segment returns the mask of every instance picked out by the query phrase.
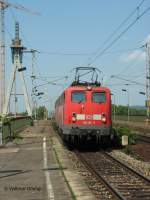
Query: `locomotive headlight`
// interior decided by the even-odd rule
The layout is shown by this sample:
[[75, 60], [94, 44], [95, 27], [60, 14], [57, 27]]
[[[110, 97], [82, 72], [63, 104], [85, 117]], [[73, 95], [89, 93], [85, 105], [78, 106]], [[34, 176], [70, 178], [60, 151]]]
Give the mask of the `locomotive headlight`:
[[76, 117], [72, 117], [72, 121], [75, 122], [76, 122]]
[[105, 124], [106, 120], [106, 117], [103, 117], [102, 119], [102, 123], [103, 121]]
[[76, 122], [76, 113], [72, 113], [72, 122]]
[[92, 89], [92, 87], [91, 86], [87, 86], [87, 90], [91, 91]]
[[106, 117], [105, 113], [102, 113], [101, 120], [102, 122], [106, 123]]

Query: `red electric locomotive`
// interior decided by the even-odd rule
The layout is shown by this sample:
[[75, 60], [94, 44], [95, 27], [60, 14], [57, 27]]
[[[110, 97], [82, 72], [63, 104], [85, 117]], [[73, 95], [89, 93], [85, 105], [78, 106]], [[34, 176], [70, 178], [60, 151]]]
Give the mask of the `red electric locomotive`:
[[82, 83], [76, 80], [71, 86], [67, 88], [57, 100], [55, 104], [55, 112], [56, 122], [58, 125], [65, 140], [73, 142], [85, 139], [94, 139], [96, 143], [100, 142], [101, 138], [107, 138], [111, 137], [111, 129], [112, 125], [111, 116], [111, 94], [109, 89], [105, 87], [101, 87], [97, 81], [93, 83]]

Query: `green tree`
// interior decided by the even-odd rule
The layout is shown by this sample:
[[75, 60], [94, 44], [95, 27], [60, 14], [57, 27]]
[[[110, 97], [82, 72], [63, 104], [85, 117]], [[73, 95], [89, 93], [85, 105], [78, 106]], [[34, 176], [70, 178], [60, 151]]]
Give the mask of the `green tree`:
[[[115, 111], [116, 115], [125, 115], [123, 116], [127, 115], [128, 111], [128, 107], [127, 106], [117, 105], [112, 105], [112, 115], [113, 113], [115, 108]], [[145, 116], [146, 114], [146, 109], [137, 109], [130, 107], [130, 115], [133, 116]]]
[[37, 119], [45, 119], [46, 113], [47, 115], [47, 110], [45, 106], [39, 106], [36, 110], [37, 115]]

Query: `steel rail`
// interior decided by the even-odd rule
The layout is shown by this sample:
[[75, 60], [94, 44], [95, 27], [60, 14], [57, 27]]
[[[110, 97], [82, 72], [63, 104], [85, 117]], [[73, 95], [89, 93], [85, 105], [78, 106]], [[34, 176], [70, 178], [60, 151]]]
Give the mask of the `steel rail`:
[[[133, 182], [127, 182], [127, 185], [122, 185], [120, 181], [118, 180], [116, 183], [118, 184], [114, 186], [113, 182], [113, 178], [111, 181], [111, 174], [115, 172], [117, 176], [117, 172], [113, 170], [117, 170], [117, 167], [116, 169], [112, 167], [107, 169], [106, 164], [106, 163], [108, 164], [109, 166], [109, 162], [108, 163], [107, 162], [108, 161], [110, 161], [121, 169], [123, 169], [129, 173], [129, 174], [133, 174], [133, 178], [132, 175], [131, 176], [134, 181], [134, 177], [136, 177], [138, 181], [139, 180], [144, 184], [149, 185], [150, 181], [150, 179], [147, 178], [135, 170], [131, 168], [125, 164], [116, 159], [106, 152], [102, 151], [96, 153], [101, 153], [100, 155], [104, 156], [104, 161], [106, 157], [106, 161], [105, 165], [104, 166], [101, 162], [99, 166], [103, 168], [102, 169], [103, 171], [104, 167], [106, 168], [106, 172], [100, 172], [99, 169], [95, 169], [95, 168], [91, 162], [92, 161], [93, 163], [93, 161], [87, 154], [85, 158], [83, 154], [82, 156], [82, 151], [81, 153], [76, 150], [75, 152], [81, 161], [90, 172], [95, 175], [96, 178], [101, 181], [112, 194], [112, 195], [118, 199], [124, 200], [128, 199], [128, 195], [132, 195], [129, 198], [130, 200], [134, 192], [128, 193], [128, 188], [129, 186], [129, 191], [134, 190], [139, 185], [136, 185], [137, 180], [132, 186], [129, 185]], [[109, 172], [110, 174], [110, 178], [107, 179], [107, 175], [109, 177]], [[123, 187], [121, 188], [124, 189], [120, 191], [121, 190], [117, 188]], [[88, 159], [92, 160], [89, 163]], [[94, 159], [98, 159], [99, 154], [98, 156], [97, 154], [97, 158]], [[112, 171], [107, 170], [109, 169], [112, 169]], [[120, 177], [121, 178], [121, 174], [118, 174]], [[125, 193], [121, 194], [124, 190]], [[122, 175], [123, 176], [124, 176], [124, 172]], [[139, 198], [140, 197], [136, 198], [139, 199]], [[145, 194], [140, 194], [143, 195]], [[146, 196], [147, 198], [147, 193]], [[104, 175], [105, 173], [106, 175]], [[140, 186], [142, 187], [142, 185]], [[141, 197], [143, 197], [142, 195]], [[119, 186], [120, 185], [122, 186]], [[144, 185], [143, 186], [145, 187]], [[138, 195], [139, 197], [139, 194]]]
[[146, 143], [150, 143], [150, 137], [149, 136], [139, 135], [138, 139], [136, 140], [141, 141]]
[[126, 200], [119, 191], [115, 188], [102, 176], [94, 169], [93, 168], [93, 167], [89, 165], [89, 164], [80, 153], [76, 150], [75, 151], [75, 152], [78, 157], [85, 166], [91, 173], [95, 175], [98, 181], [100, 180], [106, 187], [114, 197], [120, 200]]
[[105, 155], [110, 159], [111, 159], [116, 162], [121, 166], [129, 171], [142, 179], [147, 182], [150, 183], [150, 179], [141, 174], [141, 173], [130, 167], [125, 164], [112, 156], [106, 152], [103, 152], [104, 156]]

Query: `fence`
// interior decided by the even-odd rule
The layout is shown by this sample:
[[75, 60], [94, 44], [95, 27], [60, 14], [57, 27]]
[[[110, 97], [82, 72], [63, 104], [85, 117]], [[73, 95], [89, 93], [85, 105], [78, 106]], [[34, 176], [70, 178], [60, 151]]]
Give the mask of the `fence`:
[[7, 118], [2, 118], [0, 122], [0, 139], [1, 145], [3, 140], [3, 144], [4, 143], [8, 140], [14, 137], [16, 132], [20, 130], [27, 125], [32, 125], [33, 123], [33, 119], [30, 117], [5, 117]]

